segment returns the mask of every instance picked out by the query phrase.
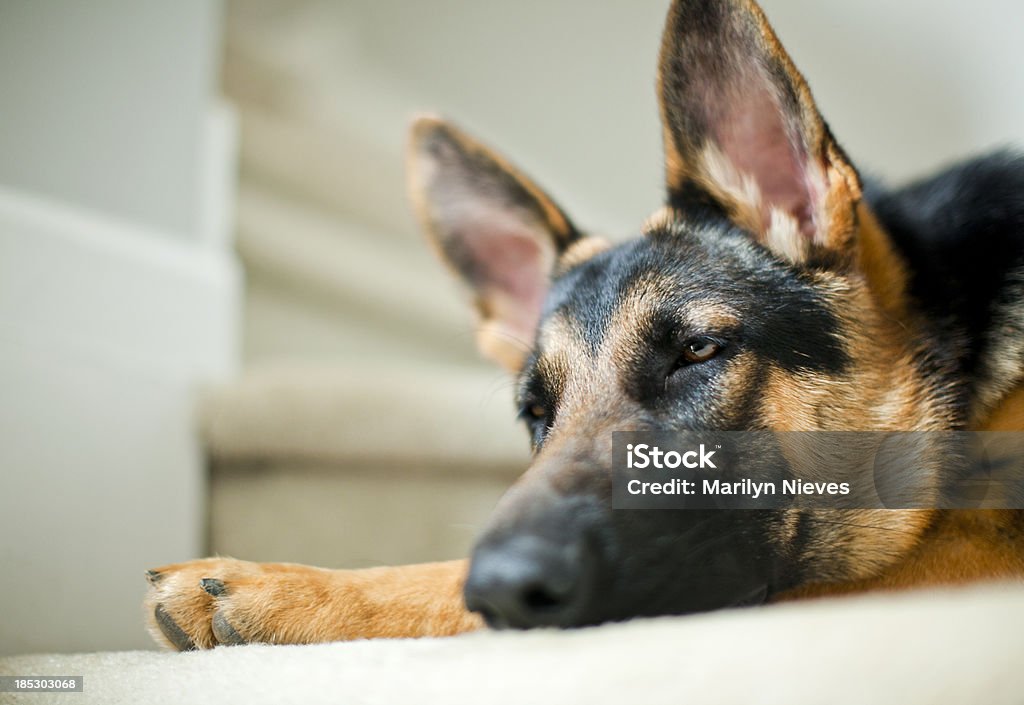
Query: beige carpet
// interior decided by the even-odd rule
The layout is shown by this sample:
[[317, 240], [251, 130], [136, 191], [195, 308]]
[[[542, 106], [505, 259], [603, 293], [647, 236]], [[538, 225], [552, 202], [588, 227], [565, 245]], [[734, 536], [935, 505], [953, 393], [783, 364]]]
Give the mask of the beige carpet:
[[1024, 587], [999, 586], [957, 591], [868, 597], [752, 609], [684, 618], [664, 618], [569, 632], [481, 633], [451, 639], [404, 641], [370, 641], [298, 647], [244, 646], [181, 654], [152, 652], [27, 656], [0, 660], [0, 674], [84, 675], [83, 694], [0, 695], [2, 703], [191, 703], [195, 705], [315, 703], [450, 704], [467, 703], [531, 705], [536, 703], [650, 705], [662, 703], [777, 703], [781, 705], [867, 703], [984, 703], [992, 705], [1024, 702]]

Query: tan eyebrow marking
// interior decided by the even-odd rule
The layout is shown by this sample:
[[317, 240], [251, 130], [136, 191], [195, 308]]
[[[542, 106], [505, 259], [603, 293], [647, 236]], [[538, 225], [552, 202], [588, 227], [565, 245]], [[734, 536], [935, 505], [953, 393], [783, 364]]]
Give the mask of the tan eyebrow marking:
[[735, 327], [740, 321], [738, 312], [731, 306], [719, 302], [707, 300], [709, 301], [698, 301], [688, 304], [682, 308], [681, 313], [685, 322], [694, 328], [703, 328], [718, 329]]
[[587, 355], [587, 346], [583, 343], [580, 333], [573, 324], [562, 315], [554, 315], [545, 322], [538, 336], [538, 349], [540, 353], [536, 365], [537, 373], [546, 380], [550, 388], [557, 390], [564, 388], [570, 375], [572, 361]]

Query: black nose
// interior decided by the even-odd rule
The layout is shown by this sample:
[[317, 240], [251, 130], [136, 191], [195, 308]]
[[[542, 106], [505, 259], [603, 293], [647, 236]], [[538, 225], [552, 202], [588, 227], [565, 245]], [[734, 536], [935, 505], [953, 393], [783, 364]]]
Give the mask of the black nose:
[[495, 544], [478, 546], [474, 554], [464, 591], [467, 608], [482, 614], [489, 625], [495, 628], [526, 628], [546, 626], [568, 627], [580, 624], [591, 587], [591, 561], [584, 541], [567, 544], [557, 544], [539, 537], [519, 535]]

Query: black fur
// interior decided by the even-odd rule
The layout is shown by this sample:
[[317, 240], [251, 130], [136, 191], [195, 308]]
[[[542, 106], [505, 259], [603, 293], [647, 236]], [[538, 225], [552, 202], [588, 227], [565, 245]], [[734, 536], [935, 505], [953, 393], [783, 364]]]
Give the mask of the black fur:
[[869, 183], [865, 196], [908, 264], [911, 275], [911, 294], [919, 310], [936, 326], [936, 344], [947, 346], [962, 378], [975, 383], [985, 357], [992, 352], [989, 343], [993, 316], [999, 308], [1022, 298], [1021, 282], [1011, 278], [1024, 264], [1024, 155], [1008, 152], [997, 153], [968, 160], [931, 177], [889, 192], [876, 183]]

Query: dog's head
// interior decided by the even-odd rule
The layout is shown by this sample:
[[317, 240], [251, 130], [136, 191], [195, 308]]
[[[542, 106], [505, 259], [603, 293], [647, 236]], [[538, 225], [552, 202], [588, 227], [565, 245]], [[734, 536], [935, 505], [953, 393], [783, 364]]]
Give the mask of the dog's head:
[[872, 575], [907, 552], [928, 519], [923, 512], [890, 512], [854, 519], [795, 511], [630, 511], [610, 509], [612, 430], [717, 430], [914, 429], [939, 427], [947, 421], [899, 327], [910, 325], [902, 266], [862, 200], [859, 177], [823, 122], [804, 80], [791, 63], [758, 7], [747, 0], [678, 0], [670, 10], [661, 50], [659, 88], [666, 161], [667, 205], [644, 225], [640, 237], [615, 247], [582, 232], [538, 186], [500, 157], [446, 122], [425, 117], [414, 124], [409, 163], [411, 190], [420, 220], [445, 260], [473, 292], [480, 319], [480, 349], [517, 375], [519, 412], [532, 440], [535, 461], [500, 504], [492, 524], [476, 547], [466, 591], [468, 604], [497, 626], [578, 625], [634, 616], [697, 611], [756, 601], [811, 582], [852, 580]]

